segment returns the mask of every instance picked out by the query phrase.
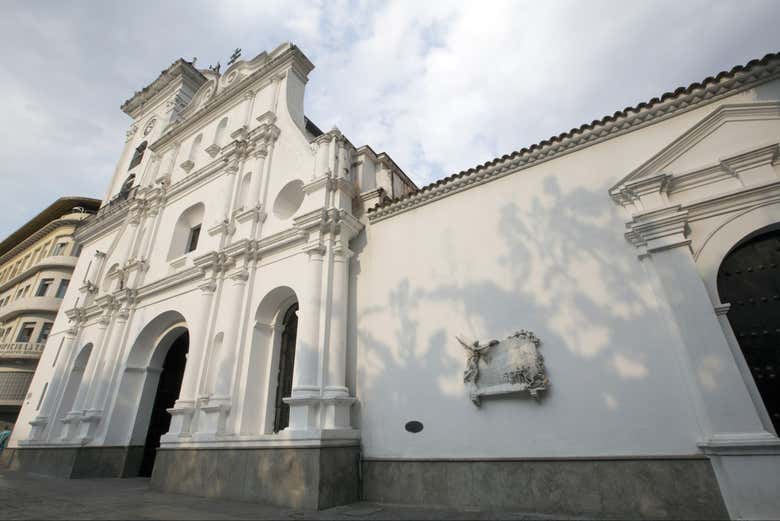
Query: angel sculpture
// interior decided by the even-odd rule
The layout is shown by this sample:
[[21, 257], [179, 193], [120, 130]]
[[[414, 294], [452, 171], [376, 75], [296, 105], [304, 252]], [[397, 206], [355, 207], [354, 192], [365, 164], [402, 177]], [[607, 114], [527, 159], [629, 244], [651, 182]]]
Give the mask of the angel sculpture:
[[500, 342], [497, 340], [492, 340], [486, 344], [480, 345], [478, 341], [468, 342], [457, 336], [455, 337], [469, 353], [467, 363], [467, 367], [464, 373], [464, 382], [470, 382], [476, 386], [479, 376], [479, 362], [482, 357], [486, 355], [486, 351]]

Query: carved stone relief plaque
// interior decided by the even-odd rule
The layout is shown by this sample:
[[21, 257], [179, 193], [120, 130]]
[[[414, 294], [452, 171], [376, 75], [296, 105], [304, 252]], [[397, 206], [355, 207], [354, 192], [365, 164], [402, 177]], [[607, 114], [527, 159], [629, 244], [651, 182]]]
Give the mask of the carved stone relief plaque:
[[500, 341], [494, 340], [482, 344], [478, 341], [468, 341], [456, 336], [467, 352], [466, 370], [464, 372], [464, 381], [470, 388], [470, 397], [475, 405], [480, 406], [482, 397], [527, 392], [538, 401], [540, 391], [546, 390], [550, 383], [545, 371], [544, 358], [538, 350], [541, 341], [530, 331], [522, 330]]

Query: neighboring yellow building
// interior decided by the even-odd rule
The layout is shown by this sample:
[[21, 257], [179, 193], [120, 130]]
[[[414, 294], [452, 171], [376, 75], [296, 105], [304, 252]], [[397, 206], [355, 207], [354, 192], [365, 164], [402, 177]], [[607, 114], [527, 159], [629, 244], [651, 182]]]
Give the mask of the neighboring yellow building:
[[76, 264], [80, 248], [74, 241], [73, 233], [84, 218], [96, 211], [100, 204], [99, 200], [81, 197], [63, 197], [53, 203], [0, 243], [0, 427], [14, 422], [25, 399], [29, 399], [28, 388]]

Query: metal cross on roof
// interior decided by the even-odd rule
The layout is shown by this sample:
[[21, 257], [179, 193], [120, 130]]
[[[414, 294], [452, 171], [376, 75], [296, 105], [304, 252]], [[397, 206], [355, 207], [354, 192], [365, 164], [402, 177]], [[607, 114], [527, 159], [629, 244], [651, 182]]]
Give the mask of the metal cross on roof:
[[240, 48], [236, 48], [233, 52], [229, 60], [228, 65], [229, 66], [236, 62], [241, 55], [242, 49]]

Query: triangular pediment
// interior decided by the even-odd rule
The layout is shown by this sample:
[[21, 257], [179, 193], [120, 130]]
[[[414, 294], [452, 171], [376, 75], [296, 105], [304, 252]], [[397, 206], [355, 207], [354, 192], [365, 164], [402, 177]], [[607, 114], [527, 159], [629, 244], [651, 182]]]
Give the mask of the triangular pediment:
[[780, 142], [780, 101], [723, 105], [704, 118], [625, 177], [609, 190], [612, 197], [618, 199], [627, 187], [643, 183], [644, 181], [661, 177], [672, 178], [716, 167], [731, 157], [742, 155], [759, 147], [769, 146]]

